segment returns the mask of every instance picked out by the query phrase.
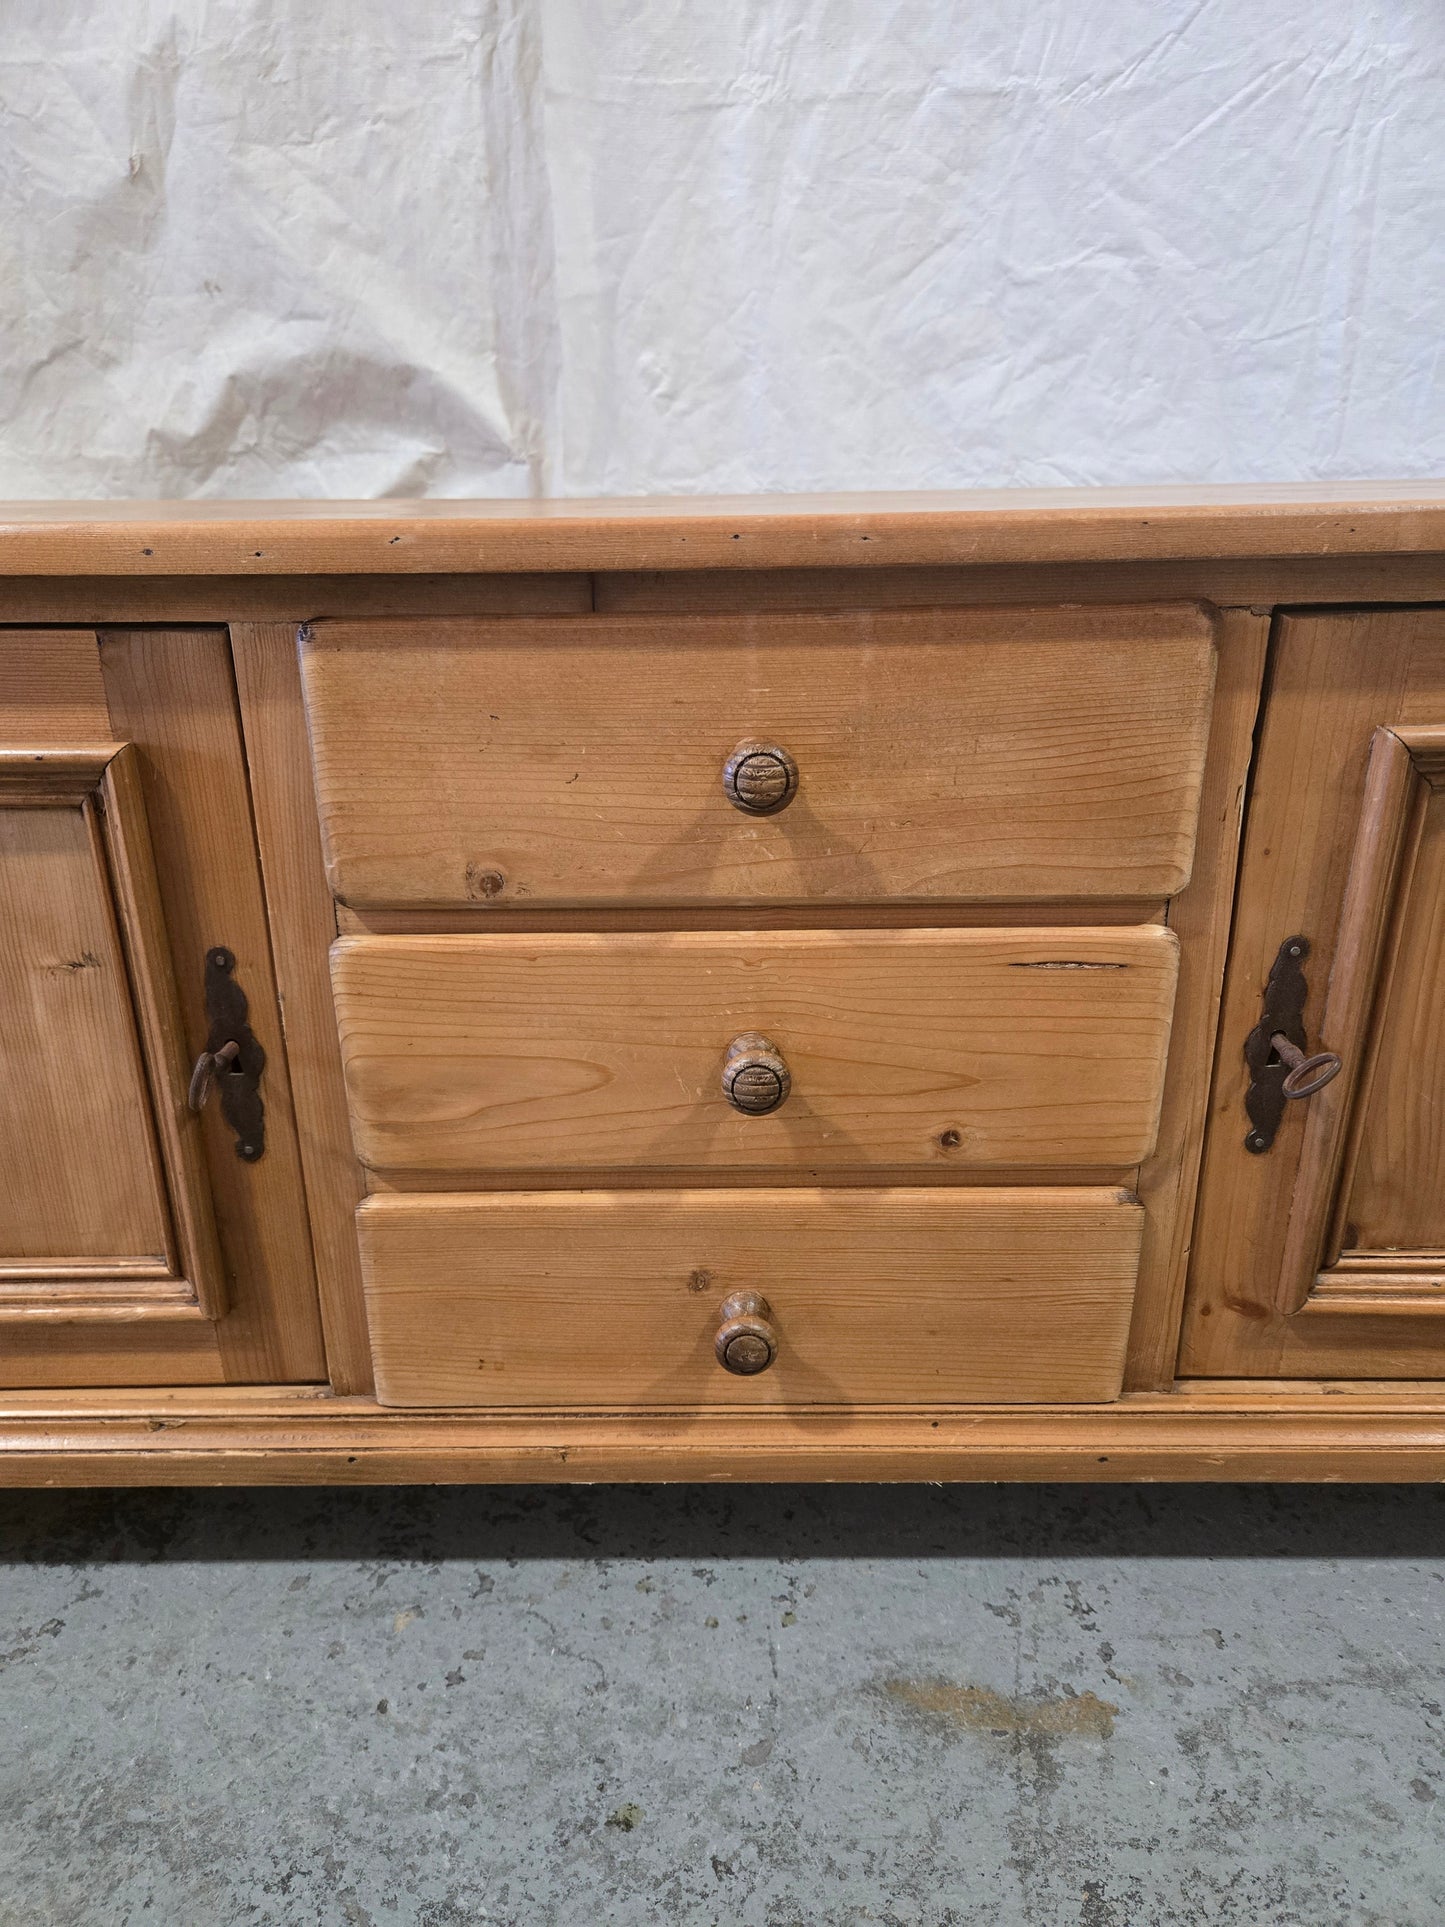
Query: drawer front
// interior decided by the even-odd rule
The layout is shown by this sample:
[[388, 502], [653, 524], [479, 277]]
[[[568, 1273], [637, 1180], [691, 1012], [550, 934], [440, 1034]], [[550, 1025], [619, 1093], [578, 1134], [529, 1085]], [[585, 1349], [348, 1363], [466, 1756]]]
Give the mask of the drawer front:
[[[880, 1190], [375, 1196], [358, 1212], [378, 1396], [384, 1404], [677, 1409], [1104, 1400], [1119, 1392], [1143, 1212], [1111, 1190]], [[736, 1363], [758, 1362], [760, 1318], [772, 1345], [771, 1364], [744, 1377], [718, 1363], [718, 1337], [730, 1310], [732, 1330], [750, 1343]], [[727, 1302], [741, 1294], [754, 1299], [740, 1314]]]
[[[746, 1171], [874, 1166], [1101, 1168], [1135, 1165], [1154, 1142], [1177, 967], [1177, 940], [1163, 926], [1102, 929], [614, 933], [344, 938], [333, 949], [333, 979], [356, 1148], [371, 1168], [438, 1172], [639, 1167]], [[769, 1059], [780, 1059], [791, 1087], [780, 1105], [762, 1114], [740, 1111], [724, 1092], [724, 1073], [759, 1067], [766, 1100]]]
[[[329, 871], [336, 896], [356, 908], [1161, 898], [1181, 888], [1190, 872], [1214, 666], [1212, 621], [1196, 606], [1124, 609], [864, 612], [832, 615], [321, 622], [303, 632], [303, 670]], [[784, 805], [762, 814], [734, 806], [724, 784], [730, 758], [745, 743], [781, 749], [793, 766], [762, 757], [732, 779], [744, 801]]]

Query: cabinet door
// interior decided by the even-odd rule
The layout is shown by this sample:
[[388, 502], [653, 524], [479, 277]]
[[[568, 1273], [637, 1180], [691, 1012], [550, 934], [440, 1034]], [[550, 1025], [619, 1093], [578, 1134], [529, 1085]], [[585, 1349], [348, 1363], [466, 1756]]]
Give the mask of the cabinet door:
[[[6, 1071], [0, 1131], [0, 1384], [12, 1387], [320, 1378], [325, 1372], [306, 1221], [225, 631], [0, 631], [0, 1058]], [[193, 1063], [209, 1046], [218, 993], [244, 992], [247, 1060], [261, 1069], [262, 1131], [252, 1143], [215, 1098], [198, 1115], [188, 1100]]]
[[[1281, 619], [1252, 792], [1191, 1271], [1181, 1370], [1187, 1374], [1395, 1378], [1445, 1377], [1445, 609], [1294, 615]], [[1275, 1036], [1341, 1060], [1334, 1079], [1298, 1101], [1268, 1100], [1284, 1079]], [[1252, 1071], [1244, 1046], [1257, 1025]]]

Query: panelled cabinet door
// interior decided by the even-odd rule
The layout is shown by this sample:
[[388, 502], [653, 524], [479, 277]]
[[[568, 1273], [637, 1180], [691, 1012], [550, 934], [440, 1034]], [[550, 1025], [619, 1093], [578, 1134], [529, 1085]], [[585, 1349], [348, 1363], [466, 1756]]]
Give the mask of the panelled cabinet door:
[[0, 1214], [0, 1315], [75, 1317], [79, 1312], [219, 1318], [226, 1304], [219, 1249], [196, 1120], [187, 1107], [187, 1063], [134, 752], [128, 744], [0, 750], [0, 1003], [6, 1034], [6, 1091], [0, 1111], [0, 1167], [6, 1174], [6, 1203]]
[[[1445, 1375], [1445, 609], [1294, 615], [1281, 620], [1248, 820], [1236, 926], [1226, 991], [1181, 1365], [1185, 1374], [1413, 1378]], [[1271, 1043], [1277, 1035], [1323, 1064], [1296, 1082], [1330, 1081], [1294, 1102], [1279, 1093], [1290, 1058]], [[1252, 1068], [1243, 1048], [1253, 1030]]]
[[[0, 629], [0, 1317], [0, 1388], [319, 1380], [325, 1367], [306, 1210], [227, 634], [221, 628], [158, 630]], [[192, 1070], [219, 1051], [219, 1089], [192, 1108]]]

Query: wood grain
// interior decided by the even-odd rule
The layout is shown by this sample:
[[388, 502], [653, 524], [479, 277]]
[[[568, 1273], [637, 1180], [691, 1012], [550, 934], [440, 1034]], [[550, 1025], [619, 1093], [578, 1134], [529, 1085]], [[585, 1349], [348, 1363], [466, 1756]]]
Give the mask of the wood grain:
[[0, 749], [0, 903], [0, 980], [15, 1047], [0, 1142], [0, 1160], [14, 1181], [15, 1223], [0, 1220], [0, 1319], [7, 1323], [132, 1322], [222, 1316], [226, 1293], [209, 1189], [196, 1124], [184, 1101], [189, 1071], [134, 750], [129, 744]]
[[[358, 1214], [379, 1397], [384, 1404], [671, 1408], [691, 1414], [724, 1404], [747, 1409], [956, 1401], [1108, 1399], [1118, 1390], [1143, 1212], [1111, 1191], [913, 1191], [882, 1192], [661, 1192], [369, 1199]], [[713, 1350], [719, 1307], [734, 1290], [763, 1290], [778, 1334], [778, 1358], [766, 1372], [742, 1378], [718, 1369]]]
[[[100, 670], [98, 642], [93, 629], [13, 628], [0, 632], [0, 745], [100, 743], [113, 735]], [[55, 610], [42, 604], [48, 622], [60, 619]]]
[[739, 1409], [668, 1415], [477, 1411], [383, 1411], [370, 1398], [332, 1398], [316, 1387], [208, 1386], [80, 1391], [64, 1388], [0, 1394], [0, 1485], [278, 1485], [679, 1480], [1085, 1481], [1437, 1481], [1445, 1445], [1445, 1397], [1437, 1384], [1218, 1380], [1183, 1386], [1168, 1395], [1134, 1394], [1107, 1405], [776, 1411]]
[[[257, 783], [287, 1017], [287, 1056], [311, 1090], [331, 1173], [311, 1185], [317, 1253], [331, 1237], [342, 1276], [358, 1175], [349, 1151], [323, 955], [335, 926], [319, 869], [291, 636], [265, 619], [465, 617], [603, 609], [656, 624], [734, 616], [770, 626], [772, 610], [1049, 602], [1445, 600], [1445, 489], [1434, 486], [1219, 497], [1098, 497], [607, 505], [308, 505], [44, 508], [12, 514], [0, 617], [48, 627], [0, 636], [0, 740], [84, 744], [112, 736], [94, 634], [54, 624], [248, 617], [260, 644], [247, 732]], [[298, 1397], [264, 1385], [200, 1388], [223, 1370], [212, 1330], [155, 1320], [118, 1334], [95, 1323], [15, 1332], [11, 1375], [40, 1387], [0, 1425], [0, 1480], [643, 1477], [1435, 1477], [1445, 1441], [1445, 1394], [1422, 1382], [1445, 1365], [1445, 1267], [1431, 1216], [1441, 1189], [1432, 1104], [1445, 877], [1426, 806], [1412, 830], [1381, 951], [1338, 1203], [1341, 1255], [1291, 1320], [1260, 1306], [1276, 1219], [1231, 1179], [1223, 1205], [1203, 1199], [1186, 1365], [1222, 1375], [1108, 1407], [1018, 1411], [932, 1404], [907, 1411], [824, 1404], [586, 1418], [570, 1413], [384, 1413], [366, 1399]], [[1338, 933], [1370, 733], [1445, 723], [1438, 612], [1324, 614], [1302, 662], [1296, 617], [1285, 618], [1240, 894], [1240, 944], [1270, 956], [1291, 917], [1321, 917], [1308, 1024], [1348, 986], [1349, 943], [1330, 953], [1325, 924]], [[1134, 1314], [1129, 1384], [1166, 1384], [1209, 1014], [1227, 909], [1228, 847], [1260, 621], [1238, 610], [1220, 622], [1221, 665], [1194, 878], [1167, 913], [1182, 942], [1181, 985], [1157, 1151], [1138, 1177], [1146, 1205], [1144, 1276]], [[346, 921], [407, 937], [433, 927], [558, 938], [565, 928], [735, 921], [739, 898], [545, 903], [504, 892], [499, 901], [359, 906]], [[1160, 897], [1101, 889], [1095, 877], [1063, 899], [933, 898], [940, 922], [1143, 921]], [[750, 905], [757, 923], [918, 921], [917, 899], [840, 891]], [[1262, 974], [1240, 991], [1231, 966], [1212, 1133], [1241, 1138], [1235, 1016], [1254, 1022]], [[326, 1316], [336, 1383], [367, 1383], [354, 1247], [350, 1285], [334, 1288]], [[516, 1183], [516, 1175], [408, 1171], [404, 1183]], [[476, 576], [486, 554], [519, 571], [528, 554], [568, 574]], [[167, 1289], [144, 1254], [128, 1262], [135, 1299]], [[934, 1174], [979, 1195], [980, 1172], [936, 1160]], [[48, 579], [14, 572], [32, 542], [45, 567], [81, 572]], [[74, 1391], [76, 1381], [125, 1375], [136, 1391]], [[1309, 793], [1259, 831], [1255, 816], [1292, 790]], [[1279, 1149], [1297, 1161], [1303, 1122], [1292, 1110]], [[866, 1197], [866, 1167], [843, 1171], [851, 1196]], [[1221, 1224], [1240, 1262], [1220, 1272]], [[422, 756], [411, 771], [418, 786], [437, 778]], [[800, 1167], [788, 1200], [810, 1196]]]
[[143, 792], [140, 760], [134, 745], [126, 743], [110, 758], [98, 789], [99, 825], [142, 1049], [170, 1209], [177, 1270], [201, 1313], [215, 1321], [227, 1312], [229, 1296], [217, 1231], [212, 1185], [202, 1145], [201, 1125], [188, 1106], [188, 1085], [194, 1057], [187, 1044]]
[[14, 795], [0, 799], [0, 1005], [4, 1013], [5, 1100], [0, 1106], [0, 1254], [9, 1275], [83, 1264], [100, 1280], [128, 1259], [146, 1259], [152, 1276], [168, 1276], [170, 1235], [153, 1123], [121, 946], [91, 803], [77, 797], [70, 807], [17, 807]]
[[[85, 1119], [71, 1110], [45, 1179], [53, 1202], [84, 1178], [87, 1196], [76, 1202], [76, 1222], [96, 1225], [111, 1216], [117, 1190], [129, 1187], [125, 1209], [133, 1211], [158, 1195], [160, 1162], [111, 888], [104, 832], [91, 800], [116, 749], [94, 632], [49, 628], [0, 633], [0, 744], [47, 745], [48, 785], [59, 761], [71, 766], [58, 788], [70, 791], [65, 808], [87, 818], [89, 879], [78, 892], [66, 883], [60, 851], [46, 852], [49, 880], [40, 887], [48, 915], [101, 899], [103, 929], [61, 946], [53, 962], [81, 962], [91, 954], [101, 967], [66, 972], [74, 995], [93, 995], [96, 978], [109, 974], [111, 994], [124, 1000], [122, 1035], [106, 1051], [95, 1038], [72, 1053], [73, 1038], [48, 1060], [44, 1076], [61, 1086], [83, 1066], [87, 1088], [51, 1090], [57, 1106], [105, 1104], [107, 1117]], [[12, 1385], [85, 1385], [122, 1379], [132, 1384], [212, 1380], [221, 1374], [214, 1326], [202, 1318], [192, 1282], [177, 1274], [168, 1209], [151, 1204], [143, 1257], [103, 1251], [77, 1263], [47, 1260], [42, 1278], [30, 1257], [3, 1266], [5, 1327], [0, 1342], [0, 1377]], [[21, 1218], [34, 1143], [51, 1141], [46, 1125], [16, 1101], [19, 1085], [12, 1082], [5, 1114], [22, 1145], [6, 1147], [7, 1205]], [[3, 998], [8, 1025], [34, 1004], [10, 987]], [[29, 786], [29, 777], [0, 784], [14, 803]], [[25, 925], [8, 915], [2, 921], [13, 944]], [[8, 889], [29, 890], [8, 862]], [[126, 1161], [139, 1151], [143, 1169], [132, 1173]], [[86, 1141], [97, 1129], [108, 1133], [104, 1144]], [[52, 1107], [51, 1126], [60, 1129], [59, 1112]]]
[[331, 1383], [339, 1393], [369, 1391], [373, 1380], [353, 1216], [365, 1189], [352, 1147], [327, 957], [336, 929], [334, 909], [325, 880], [297, 658], [295, 629], [285, 624], [234, 624], [231, 635], [288, 1056], [294, 1085], [297, 1122]]
[[[1147, 609], [888, 612], [755, 618], [617, 618], [316, 624], [301, 653], [331, 884], [352, 907], [524, 906], [913, 900], [1161, 897], [1189, 877], [1213, 677], [1212, 621], [1200, 609]], [[720, 780], [729, 754], [746, 739], [776, 741], [798, 762], [801, 786], [789, 807], [770, 817], [750, 817], [730, 806]]]
[[[1177, 966], [1177, 940], [1153, 924], [1132, 930], [699, 933], [340, 939], [333, 952], [334, 987], [356, 1144], [364, 1162], [389, 1171], [548, 1167], [692, 1166], [747, 1170], [891, 1164], [927, 1168], [1134, 1164], [1153, 1144]], [[720, 1088], [725, 1052], [736, 1035], [753, 1030], [773, 1040], [790, 1066], [793, 1092], [767, 1116], [739, 1116]]]
[[[1276, 603], [1406, 602], [1445, 599], [1445, 556], [1428, 555], [1237, 557], [1227, 555], [1138, 561], [981, 564], [949, 568], [851, 567], [669, 569], [640, 573], [601, 573], [593, 578], [596, 611], [617, 614], [670, 613], [722, 614], [761, 611], [1041, 604], [1202, 602], [1266, 612]], [[50, 596], [68, 595], [70, 584], [51, 582]], [[124, 592], [124, 583], [111, 581], [110, 593]], [[9, 586], [0, 582], [0, 610]]]
[[141, 766], [163, 911], [190, 1060], [201, 1050], [207, 1031], [203, 971], [205, 950], [220, 942], [236, 954], [235, 976], [249, 1000], [251, 1025], [268, 1053], [263, 1088], [267, 1119], [267, 1151], [259, 1163], [242, 1163], [217, 1104], [201, 1119], [210, 1184], [230, 1289], [231, 1309], [217, 1328], [227, 1376], [237, 1379], [318, 1379], [325, 1365], [286, 1054], [281, 1031], [228, 642], [223, 629], [106, 630], [100, 639], [108, 702], [117, 728], [134, 741]]
[[1179, 974], [1157, 1140], [1138, 1175], [1136, 1189], [1147, 1211], [1125, 1382], [1130, 1390], [1164, 1390], [1173, 1383], [1208, 1102], [1208, 1087], [1227, 955], [1245, 797], [1270, 625], [1268, 618], [1244, 609], [1222, 613], [1218, 632], [1219, 662], [1193, 872], [1189, 884], [1168, 906], [1168, 926], [1179, 941]]
[[[1280, 1313], [1293, 1197], [1306, 1138], [1306, 1105], [1290, 1106], [1271, 1152], [1258, 1158], [1245, 1152], [1243, 1039], [1258, 1017], [1266, 973], [1283, 938], [1301, 931], [1314, 947], [1305, 969], [1311, 992], [1303, 1020], [1312, 1043], [1336, 1047], [1320, 1016], [1335, 999], [1331, 970], [1343, 963], [1342, 986], [1356, 969], [1339, 949], [1346, 894], [1361, 832], [1369, 760], [1377, 729], [1435, 729], [1445, 718], [1445, 611], [1403, 610], [1288, 615], [1280, 620], [1248, 819], [1231, 961], [1227, 975], [1180, 1367], [1186, 1375], [1414, 1377], [1445, 1373], [1445, 1327], [1425, 1306], [1414, 1320], [1369, 1307], [1362, 1291], [1323, 1295], [1293, 1316]], [[1321, 1202], [1316, 1244], [1322, 1246], [1330, 1229]]]
[[1343, 1169], [1359, 1154], [1362, 1107], [1355, 1099], [1372, 1081], [1371, 1059], [1382, 1039], [1375, 1022], [1386, 955], [1401, 936], [1402, 885], [1414, 862], [1428, 786], [1401, 734], [1380, 727], [1372, 738], [1357, 833], [1351, 854], [1328, 988], [1317, 1019], [1319, 1034], [1330, 1037], [1342, 1068], [1305, 1111], [1299, 1159], [1288, 1203], [1289, 1224], [1281, 1258], [1277, 1304], [1282, 1315], [1293, 1315], [1305, 1305], [1321, 1266], [1336, 1261], [1345, 1242], [1358, 1242], [1349, 1231]]
[[[7, 1388], [68, 1388], [70, 1396], [109, 1385], [136, 1387], [194, 1386], [218, 1383], [225, 1377], [215, 1325], [192, 1307], [190, 1318], [177, 1318], [172, 1310], [159, 1317], [131, 1317], [107, 1320], [86, 1315], [70, 1321], [7, 1319], [0, 1329], [0, 1377]], [[3, 1455], [0, 1451], [0, 1481], [4, 1478]]]
[[[590, 612], [594, 602], [591, 576], [584, 573], [535, 574], [198, 576], [0, 577], [0, 623], [63, 622], [98, 627], [127, 623], [287, 622], [293, 626], [327, 617], [413, 618], [430, 615], [562, 614]], [[1372, 574], [1389, 573], [1391, 562], [1362, 563]], [[1344, 578], [1337, 571], [1327, 579], [1331, 587]]]
[[765, 610], [1196, 602], [1267, 612], [1274, 604], [1414, 603], [1445, 599], [1445, 555], [1409, 554], [1231, 557], [1120, 562], [1026, 563], [932, 568], [864, 567], [680, 570], [622, 573], [384, 575], [0, 576], [0, 623], [114, 624], [315, 622], [327, 618], [415, 619], [423, 616], [572, 613], [736, 613]]
[[1437, 785], [1422, 784], [1408, 874], [1402, 877], [1392, 952], [1380, 991], [1368, 1079], [1360, 1103], [1355, 1148], [1341, 1191], [1338, 1247], [1369, 1253], [1435, 1253], [1445, 1288], [1445, 796]]
[[662, 498], [244, 503], [223, 501], [9, 503], [0, 520], [0, 573], [23, 575], [323, 574], [854, 566], [863, 567], [1240, 556], [1411, 554], [1445, 551], [1445, 488], [1437, 480], [1333, 484], [993, 490], [917, 493]]

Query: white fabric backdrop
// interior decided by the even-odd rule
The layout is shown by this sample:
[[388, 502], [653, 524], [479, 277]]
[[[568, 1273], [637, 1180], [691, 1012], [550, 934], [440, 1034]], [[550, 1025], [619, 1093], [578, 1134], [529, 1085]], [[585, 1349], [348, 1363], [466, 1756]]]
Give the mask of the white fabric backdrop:
[[1445, 9], [1435, 0], [426, 0], [6, 0], [0, 6], [0, 381], [0, 496], [474, 495], [1396, 477], [1445, 473], [1441, 340], [1445, 287]]

